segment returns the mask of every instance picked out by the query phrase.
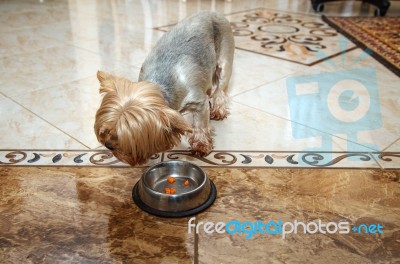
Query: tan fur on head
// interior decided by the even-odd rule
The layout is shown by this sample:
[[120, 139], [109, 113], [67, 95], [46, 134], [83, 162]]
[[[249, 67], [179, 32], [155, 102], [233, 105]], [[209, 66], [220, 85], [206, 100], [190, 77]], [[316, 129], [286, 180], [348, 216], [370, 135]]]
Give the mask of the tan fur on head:
[[124, 78], [114, 76], [104, 72], [98, 71], [97, 76], [100, 83], [100, 91], [104, 96], [100, 107], [97, 112], [94, 128], [98, 140], [113, 152], [116, 157], [132, 165], [141, 164], [147, 161], [150, 157], [159, 152], [165, 151], [172, 148], [179, 143], [183, 134], [192, 131], [191, 127], [187, 125], [182, 116], [179, 112], [170, 108], [167, 104], [158, 86], [149, 82], [132, 82]]

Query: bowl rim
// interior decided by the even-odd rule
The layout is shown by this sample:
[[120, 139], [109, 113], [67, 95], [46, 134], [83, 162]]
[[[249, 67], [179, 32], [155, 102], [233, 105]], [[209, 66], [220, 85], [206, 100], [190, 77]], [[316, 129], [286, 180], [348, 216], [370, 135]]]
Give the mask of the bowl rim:
[[134, 202], [140, 209], [152, 215], [160, 217], [169, 218], [173, 218], [186, 217], [199, 214], [209, 208], [215, 201], [217, 197], [217, 190], [215, 185], [211, 179], [210, 182], [210, 193], [208, 199], [202, 204], [197, 207], [188, 210], [178, 211], [164, 211], [151, 207], [142, 201], [141, 197], [139, 195], [139, 181], [135, 184], [131, 194]]
[[[208, 176], [203, 169], [199, 166], [193, 163], [187, 161], [177, 160], [171, 160], [167, 161], [164, 161], [157, 163], [146, 169], [142, 176], [140, 180], [145, 188], [152, 193], [157, 195], [161, 195], [161, 197], [176, 197], [196, 192], [203, 186], [207, 183], [208, 177]], [[146, 175], [153, 169], [161, 165], [167, 163], [178, 163], [187, 164], [194, 167], [204, 175], [204, 178], [202, 182], [195, 188], [189, 191], [183, 193], [177, 194], [168, 194], [161, 192], [156, 191], [145, 183], [147, 182], [144, 179], [145, 175]]]

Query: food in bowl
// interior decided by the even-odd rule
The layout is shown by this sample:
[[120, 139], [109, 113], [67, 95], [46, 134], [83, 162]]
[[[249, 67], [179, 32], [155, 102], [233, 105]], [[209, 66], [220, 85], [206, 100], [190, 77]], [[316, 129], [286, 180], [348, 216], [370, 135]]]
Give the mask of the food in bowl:
[[172, 184], [173, 183], [177, 180], [175, 178], [170, 176], [170, 177], [167, 178], [167, 181]]
[[186, 187], [189, 186], [189, 180], [186, 180], [184, 183], [185, 188]]
[[165, 188], [164, 191], [165, 194], [176, 194], [176, 190], [173, 188]]

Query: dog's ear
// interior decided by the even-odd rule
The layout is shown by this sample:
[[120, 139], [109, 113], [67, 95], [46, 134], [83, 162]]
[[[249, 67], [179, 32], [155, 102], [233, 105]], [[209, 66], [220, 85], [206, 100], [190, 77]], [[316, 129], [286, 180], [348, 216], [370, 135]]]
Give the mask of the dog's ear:
[[102, 71], [98, 71], [97, 74], [97, 79], [99, 80], [100, 84], [100, 91], [99, 89], [100, 94], [108, 92], [113, 91], [115, 90], [115, 86], [113, 80], [114, 80], [114, 76], [113, 75]]
[[186, 133], [192, 133], [193, 131], [191, 126], [187, 124], [187, 123], [183, 117], [180, 113], [174, 110], [170, 109], [169, 109], [165, 111], [169, 119], [170, 124], [170, 128], [174, 134], [184, 135]]
[[112, 75], [103, 71], [100, 71], [100, 69], [97, 73], [97, 78], [99, 81], [101, 83], [106, 80], [112, 78]]

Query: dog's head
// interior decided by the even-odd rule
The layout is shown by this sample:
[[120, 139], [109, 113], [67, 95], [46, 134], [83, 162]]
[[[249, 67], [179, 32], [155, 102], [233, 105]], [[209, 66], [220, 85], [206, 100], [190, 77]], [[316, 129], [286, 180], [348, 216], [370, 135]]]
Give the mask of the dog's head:
[[153, 83], [145, 82], [132, 82], [124, 78], [118, 77], [104, 72], [98, 71], [97, 76], [100, 83], [100, 93], [104, 95], [101, 105], [97, 112], [94, 128], [98, 141], [111, 150], [117, 158], [132, 165], [141, 164], [145, 163], [150, 157], [159, 152], [165, 151], [172, 148], [179, 143], [182, 135], [187, 132], [191, 132], [191, 127], [187, 125], [180, 113], [168, 107], [159, 87]]

